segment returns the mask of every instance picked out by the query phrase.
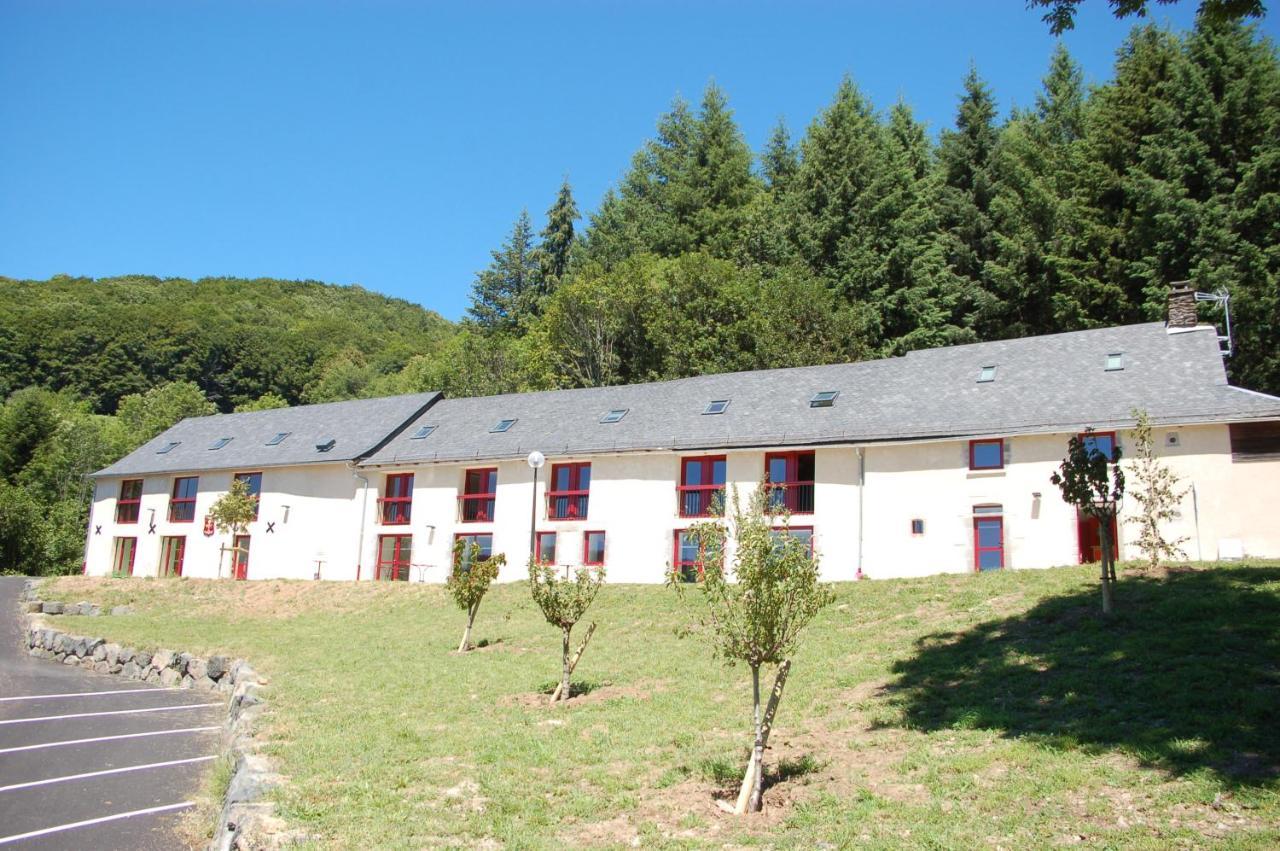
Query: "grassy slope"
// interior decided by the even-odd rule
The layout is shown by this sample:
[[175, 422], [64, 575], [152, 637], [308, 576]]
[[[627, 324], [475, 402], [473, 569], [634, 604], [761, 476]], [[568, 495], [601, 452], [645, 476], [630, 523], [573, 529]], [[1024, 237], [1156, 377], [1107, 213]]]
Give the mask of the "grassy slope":
[[764, 814], [737, 820], [714, 807], [712, 795], [734, 788], [750, 736], [748, 673], [715, 662], [703, 634], [685, 629], [701, 601], [657, 587], [607, 587], [590, 613], [601, 625], [578, 673], [590, 691], [567, 708], [547, 709], [531, 696], [558, 676], [558, 636], [535, 612], [524, 584], [496, 587], [480, 610], [476, 637], [495, 643], [465, 656], [452, 655], [463, 621], [439, 587], [292, 583], [219, 583], [178, 580], [56, 580], [59, 597], [135, 604], [138, 614], [94, 621], [117, 641], [242, 654], [273, 679], [268, 723], [272, 751], [294, 784], [281, 798], [285, 816], [335, 847], [469, 846], [486, 837], [512, 847], [642, 843], [649, 847], [771, 843], [782, 846], [944, 847], [1082, 845], [1276, 847], [1280, 833], [1280, 565], [1217, 567], [1123, 581], [1116, 621], [1101, 625], [1094, 571], [1086, 567], [845, 585], [803, 643], [781, 708], [769, 759], [775, 771]]

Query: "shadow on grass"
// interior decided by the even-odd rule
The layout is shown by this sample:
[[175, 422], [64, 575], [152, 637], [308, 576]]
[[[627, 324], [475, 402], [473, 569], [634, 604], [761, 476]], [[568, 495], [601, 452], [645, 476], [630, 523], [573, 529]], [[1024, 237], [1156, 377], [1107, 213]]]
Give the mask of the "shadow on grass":
[[[589, 680], [570, 680], [570, 699], [586, 695], [606, 685], [610, 685], [609, 681]], [[560, 684], [559, 680], [544, 682], [538, 689], [539, 693], [549, 696], [554, 693]]]
[[[696, 771], [705, 779], [720, 787], [725, 798], [736, 796], [750, 757], [750, 748], [743, 751], [740, 759], [732, 759], [724, 756], [703, 758], [695, 764]], [[761, 782], [764, 791], [780, 783], [820, 771], [825, 765], [809, 753], [796, 757], [773, 761], [766, 755], [764, 776]]]
[[1116, 616], [1103, 620], [1098, 589], [1046, 599], [1022, 615], [979, 624], [964, 632], [931, 634], [918, 640], [916, 655], [893, 666], [897, 679], [886, 688], [890, 701], [903, 711], [906, 726], [919, 729], [969, 728], [994, 730], [1065, 749], [1120, 749], [1149, 765], [1177, 774], [1207, 770], [1229, 785], [1263, 785], [1280, 777], [1280, 567], [1215, 568], [1171, 573], [1164, 577], [1124, 577], [1117, 590]]

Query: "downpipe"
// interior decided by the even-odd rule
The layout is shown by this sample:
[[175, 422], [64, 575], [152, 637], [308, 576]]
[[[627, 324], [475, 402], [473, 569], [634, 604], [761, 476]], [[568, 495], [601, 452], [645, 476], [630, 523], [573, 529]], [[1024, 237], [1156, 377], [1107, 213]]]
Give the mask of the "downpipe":
[[369, 486], [368, 478], [352, 468], [353, 478], [360, 480], [363, 484], [361, 495], [361, 513], [357, 544], [357, 556], [356, 563], [357, 567], [356, 582], [360, 581], [362, 569], [363, 543], [365, 531], [367, 508], [367, 493]]

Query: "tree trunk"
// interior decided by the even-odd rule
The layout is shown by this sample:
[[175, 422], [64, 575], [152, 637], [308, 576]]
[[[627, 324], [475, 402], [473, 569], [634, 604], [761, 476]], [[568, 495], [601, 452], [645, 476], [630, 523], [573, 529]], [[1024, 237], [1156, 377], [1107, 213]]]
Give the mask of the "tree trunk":
[[[596, 623], [592, 622], [588, 627], [583, 641], [571, 660], [569, 666], [569, 670], [570, 676], [574, 672], [596, 628]], [[552, 694], [551, 699], [553, 703], [557, 701], [562, 693], [564, 688], [563, 681]]]
[[1101, 577], [1103, 604], [1103, 615], [1110, 616], [1113, 612], [1113, 579], [1114, 575], [1110, 565], [1111, 559], [1111, 544], [1108, 518], [1102, 517], [1099, 528], [1102, 547]]
[[562, 633], [562, 674], [559, 697], [559, 701], [567, 701], [570, 696], [570, 680], [571, 672], [570, 647], [571, 627], [564, 627]]
[[753, 698], [754, 738], [751, 764], [753, 768], [751, 789], [747, 807], [748, 812], [758, 812], [761, 808], [761, 791], [763, 771], [763, 755], [764, 751], [762, 718], [761, 714], [759, 676], [759, 666], [752, 667]]
[[475, 617], [478, 610], [479, 603], [477, 602], [470, 607], [468, 611], [468, 617], [464, 631], [458, 650], [459, 654], [465, 652], [470, 648], [470, 638]]

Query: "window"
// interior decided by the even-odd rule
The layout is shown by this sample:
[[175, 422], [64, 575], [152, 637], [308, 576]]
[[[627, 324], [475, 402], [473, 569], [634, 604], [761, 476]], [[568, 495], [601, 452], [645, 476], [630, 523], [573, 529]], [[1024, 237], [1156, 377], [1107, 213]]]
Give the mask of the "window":
[[1105, 371], [1120, 371], [1124, 369], [1124, 364], [1123, 353], [1111, 353], [1107, 355]]
[[1116, 441], [1116, 436], [1114, 432], [1086, 432], [1078, 436], [1091, 456], [1095, 452], [1103, 455], [1109, 461], [1114, 461]]
[[815, 452], [770, 453], [766, 455], [765, 464], [769, 510], [776, 512], [786, 510], [794, 514], [809, 514], [814, 512]]
[[980, 505], [974, 507], [974, 563], [976, 572], [1002, 568], [1004, 563], [1002, 505]]
[[405, 581], [409, 580], [412, 551], [412, 537], [408, 535], [381, 535], [378, 539], [378, 558], [375, 571], [375, 579], [383, 581]]
[[262, 474], [261, 472], [250, 472], [248, 473], [238, 473], [234, 475], [233, 480], [238, 481], [243, 481], [247, 484], [248, 492], [253, 499], [255, 504], [253, 520], [257, 521], [260, 501]]
[[229, 437], [223, 437], [218, 439], [207, 448], [211, 451], [219, 450], [223, 448], [231, 442], [233, 438]]
[[333, 449], [336, 444], [336, 439], [330, 438], [323, 438], [315, 444], [316, 451], [324, 453]]
[[914, 536], [920, 536], [924, 534], [925, 528], [925, 523], [923, 519], [917, 519], [911, 519], [911, 534]]
[[[697, 582], [704, 578], [709, 546], [718, 548], [723, 545], [723, 538], [701, 544], [694, 533], [687, 529], [676, 529], [674, 535], [673, 572], [676, 579], [685, 582]], [[719, 553], [712, 553], [713, 557]]]
[[172, 441], [167, 443], [158, 449], [156, 454], [167, 454], [175, 448], [180, 445], [180, 441]]
[[160, 576], [167, 576], [178, 577], [182, 576], [185, 553], [185, 536], [174, 536], [172, 537], [162, 537], [161, 542], [161, 551]]
[[237, 580], [247, 580], [249, 567], [250, 535], [236, 535], [233, 539], [233, 551], [232, 556], [233, 578]]
[[614, 409], [603, 415], [600, 421], [602, 423], [615, 423], [620, 421], [627, 414], [629, 409]]
[[265, 445], [274, 446], [281, 444], [291, 433], [289, 432], [281, 432], [276, 434], [270, 439], [266, 443]]
[[838, 395], [838, 391], [823, 391], [813, 395], [809, 403], [810, 408], [825, 407], [832, 407]]
[[786, 529], [778, 528], [771, 530], [770, 535], [775, 542], [779, 542], [787, 538], [799, 540], [806, 548], [810, 557], [813, 555], [813, 527], [790, 527]]
[[680, 483], [677, 487], [679, 517], [698, 517], [719, 516], [723, 515], [727, 464], [725, 456], [682, 458]]
[[470, 545], [474, 544], [478, 549], [477, 557], [483, 561], [492, 557], [492, 534], [457, 534], [454, 542], [461, 541], [466, 545], [455, 549], [455, 553], [461, 552], [459, 566], [465, 567], [469, 565], [470, 555]]
[[1230, 442], [1233, 460], [1244, 460], [1274, 458], [1280, 456], [1280, 421], [1235, 423], [1229, 425]]
[[995, 381], [996, 371], [996, 366], [991, 365], [981, 367], [979, 378], [977, 380], [978, 383], [987, 383]]
[[137, 539], [133, 537], [115, 537], [113, 543], [112, 575], [117, 577], [132, 576], [133, 573]]
[[731, 400], [715, 400], [708, 403], [702, 415], [714, 415], [723, 414], [727, 409]]
[[591, 463], [553, 464], [551, 476], [551, 487], [547, 494], [548, 518], [552, 520], [563, 520], [586, 519], [588, 513], [589, 491], [591, 476]]
[[590, 566], [603, 565], [605, 560], [605, 531], [586, 531], [583, 537], [583, 564]]
[[536, 550], [538, 561], [544, 564], [554, 564], [556, 560], [557, 532], [538, 532], [536, 536]]
[[1004, 463], [1004, 439], [989, 439], [987, 440], [970, 440], [969, 445], [969, 470], [994, 470], [1003, 469]]
[[411, 505], [414, 474], [407, 473], [403, 474], [388, 474], [385, 479], [384, 488], [384, 496], [379, 501], [380, 522], [384, 525], [408, 525], [411, 518]]
[[517, 421], [516, 419], [503, 419], [494, 425], [490, 430], [491, 433], [503, 433], [509, 431], [511, 428]]
[[129, 524], [136, 523], [139, 517], [142, 492], [143, 480], [122, 480], [120, 488], [120, 493], [116, 505], [115, 521], [119, 524]]
[[175, 477], [169, 509], [169, 522], [193, 522], [195, 515], [195, 505], [198, 486], [198, 477]]
[[459, 497], [461, 518], [462, 522], [488, 522], [494, 519], [496, 503], [496, 495], [497, 467], [466, 470], [464, 478], [464, 494]]
[[418, 428], [412, 435], [410, 439], [413, 440], [419, 440], [424, 439], [430, 435], [435, 430], [436, 426], [432, 425], [425, 425]]

